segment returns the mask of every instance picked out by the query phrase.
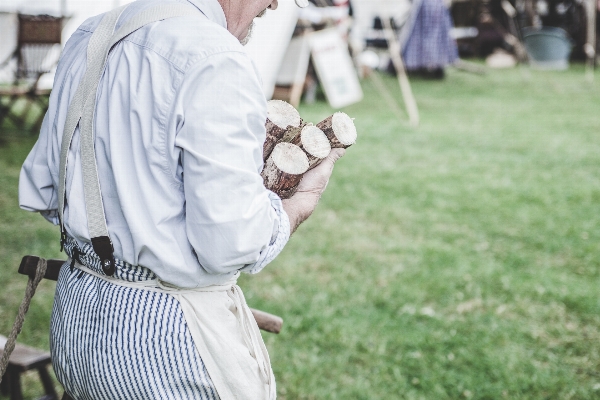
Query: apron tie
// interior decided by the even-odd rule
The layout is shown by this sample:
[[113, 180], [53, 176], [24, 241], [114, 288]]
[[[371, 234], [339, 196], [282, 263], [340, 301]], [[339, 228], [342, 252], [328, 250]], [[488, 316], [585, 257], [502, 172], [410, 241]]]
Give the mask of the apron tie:
[[263, 341], [256, 321], [251, 311], [246, 302], [243, 292], [239, 286], [235, 283], [227, 293], [234, 303], [238, 311], [238, 318], [243, 331], [243, 336], [247, 346], [250, 350], [253, 357], [257, 360], [263, 381], [266, 384], [271, 388], [272, 384], [271, 376], [272, 372], [270, 360], [268, 353]]

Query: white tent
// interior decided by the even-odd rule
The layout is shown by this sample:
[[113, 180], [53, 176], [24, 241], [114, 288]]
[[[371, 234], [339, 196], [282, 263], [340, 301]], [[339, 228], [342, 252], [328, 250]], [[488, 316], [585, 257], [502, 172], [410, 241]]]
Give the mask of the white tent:
[[[66, 15], [70, 18], [66, 24], [63, 33], [63, 44], [68, 39], [81, 23], [90, 17], [107, 11], [113, 8], [129, 2], [131, 0], [1, 0], [0, 9], [0, 62], [4, 61], [16, 47], [16, 13], [62, 15]], [[262, 19], [257, 19], [253, 37], [247, 47], [247, 51], [254, 60], [263, 81], [263, 86], [266, 98], [270, 98], [273, 92], [277, 74], [297, 20], [298, 11], [293, 0], [281, 0], [276, 11], [269, 11]], [[12, 78], [9, 70], [0, 71], [0, 81], [8, 81]], [[42, 83], [51, 84], [52, 80], [49, 76]]]
[[403, 23], [408, 16], [411, 6], [411, 0], [352, 0], [354, 19], [351, 39], [354, 48], [358, 50], [363, 47], [363, 40], [367, 33], [372, 27], [373, 21], [375, 17], [393, 17], [399, 23]]
[[290, 41], [298, 18], [298, 9], [293, 0], [284, 0], [279, 2], [279, 8], [275, 11], [268, 11], [264, 17], [255, 20], [255, 27], [250, 41], [246, 46], [246, 51], [254, 61], [256, 65], [263, 82], [263, 90], [267, 98], [270, 99], [273, 93], [275, 87], [277, 76]]

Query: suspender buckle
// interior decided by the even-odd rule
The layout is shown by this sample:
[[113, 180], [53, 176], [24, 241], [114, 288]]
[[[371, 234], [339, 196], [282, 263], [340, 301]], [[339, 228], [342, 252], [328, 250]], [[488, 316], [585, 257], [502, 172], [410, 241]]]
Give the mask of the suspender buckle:
[[66, 230], [63, 224], [62, 219], [59, 214], [60, 237], [60, 250], [61, 252], [64, 250], [67, 237]]
[[60, 250], [61, 252], [64, 251], [66, 241], [67, 237], [66, 231], [63, 229], [61, 229], [60, 247]]
[[108, 236], [99, 236], [101, 237], [91, 238], [93, 249], [100, 259], [102, 268], [104, 272], [107, 276], [112, 276], [115, 271], [115, 262], [113, 253], [114, 249], [111, 241]]
[[82, 263], [79, 257], [80, 255], [79, 249], [76, 247], [75, 246], [72, 252], [73, 253], [71, 258], [70, 271], [73, 272], [75, 265], [76, 262], [80, 264]]

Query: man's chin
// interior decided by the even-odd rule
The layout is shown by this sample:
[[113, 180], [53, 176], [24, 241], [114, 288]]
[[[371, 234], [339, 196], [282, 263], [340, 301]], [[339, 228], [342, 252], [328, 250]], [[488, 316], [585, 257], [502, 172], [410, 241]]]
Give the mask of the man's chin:
[[242, 39], [240, 39], [240, 43], [244, 46], [248, 44], [252, 36], [252, 33], [255, 25], [254, 20], [249, 27], [247, 32], [244, 38]]
[[[253, 20], [250, 25], [244, 38], [240, 40], [240, 42], [244, 47], [250, 41], [255, 24], [254, 20]], [[267, 10], [268, 9], [265, 9], [259, 13], [255, 18], [261, 18], [266, 14]]]

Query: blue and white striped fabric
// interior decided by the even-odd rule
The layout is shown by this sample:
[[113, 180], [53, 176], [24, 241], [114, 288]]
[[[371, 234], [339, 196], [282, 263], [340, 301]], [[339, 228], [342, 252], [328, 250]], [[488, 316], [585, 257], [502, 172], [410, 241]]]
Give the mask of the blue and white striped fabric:
[[[77, 269], [70, 270], [68, 262], [61, 270], [57, 284], [51, 327], [51, 349], [53, 365], [58, 379], [72, 398], [76, 400], [131, 399], [196, 399], [211, 400], [219, 398], [209, 375], [192, 339], [179, 303], [170, 294], [116, 285]], [[116, 260], [116, 272], [114, 277], [132, 282], [152, 279], [156, 277], [150, 270]], [[78, 250], [74, 240], [69, 238], [65, 247], [67, 254], [72, 258], [77, 250], [81, 264], [103, 275], [99, 260], [90, 245]]]

